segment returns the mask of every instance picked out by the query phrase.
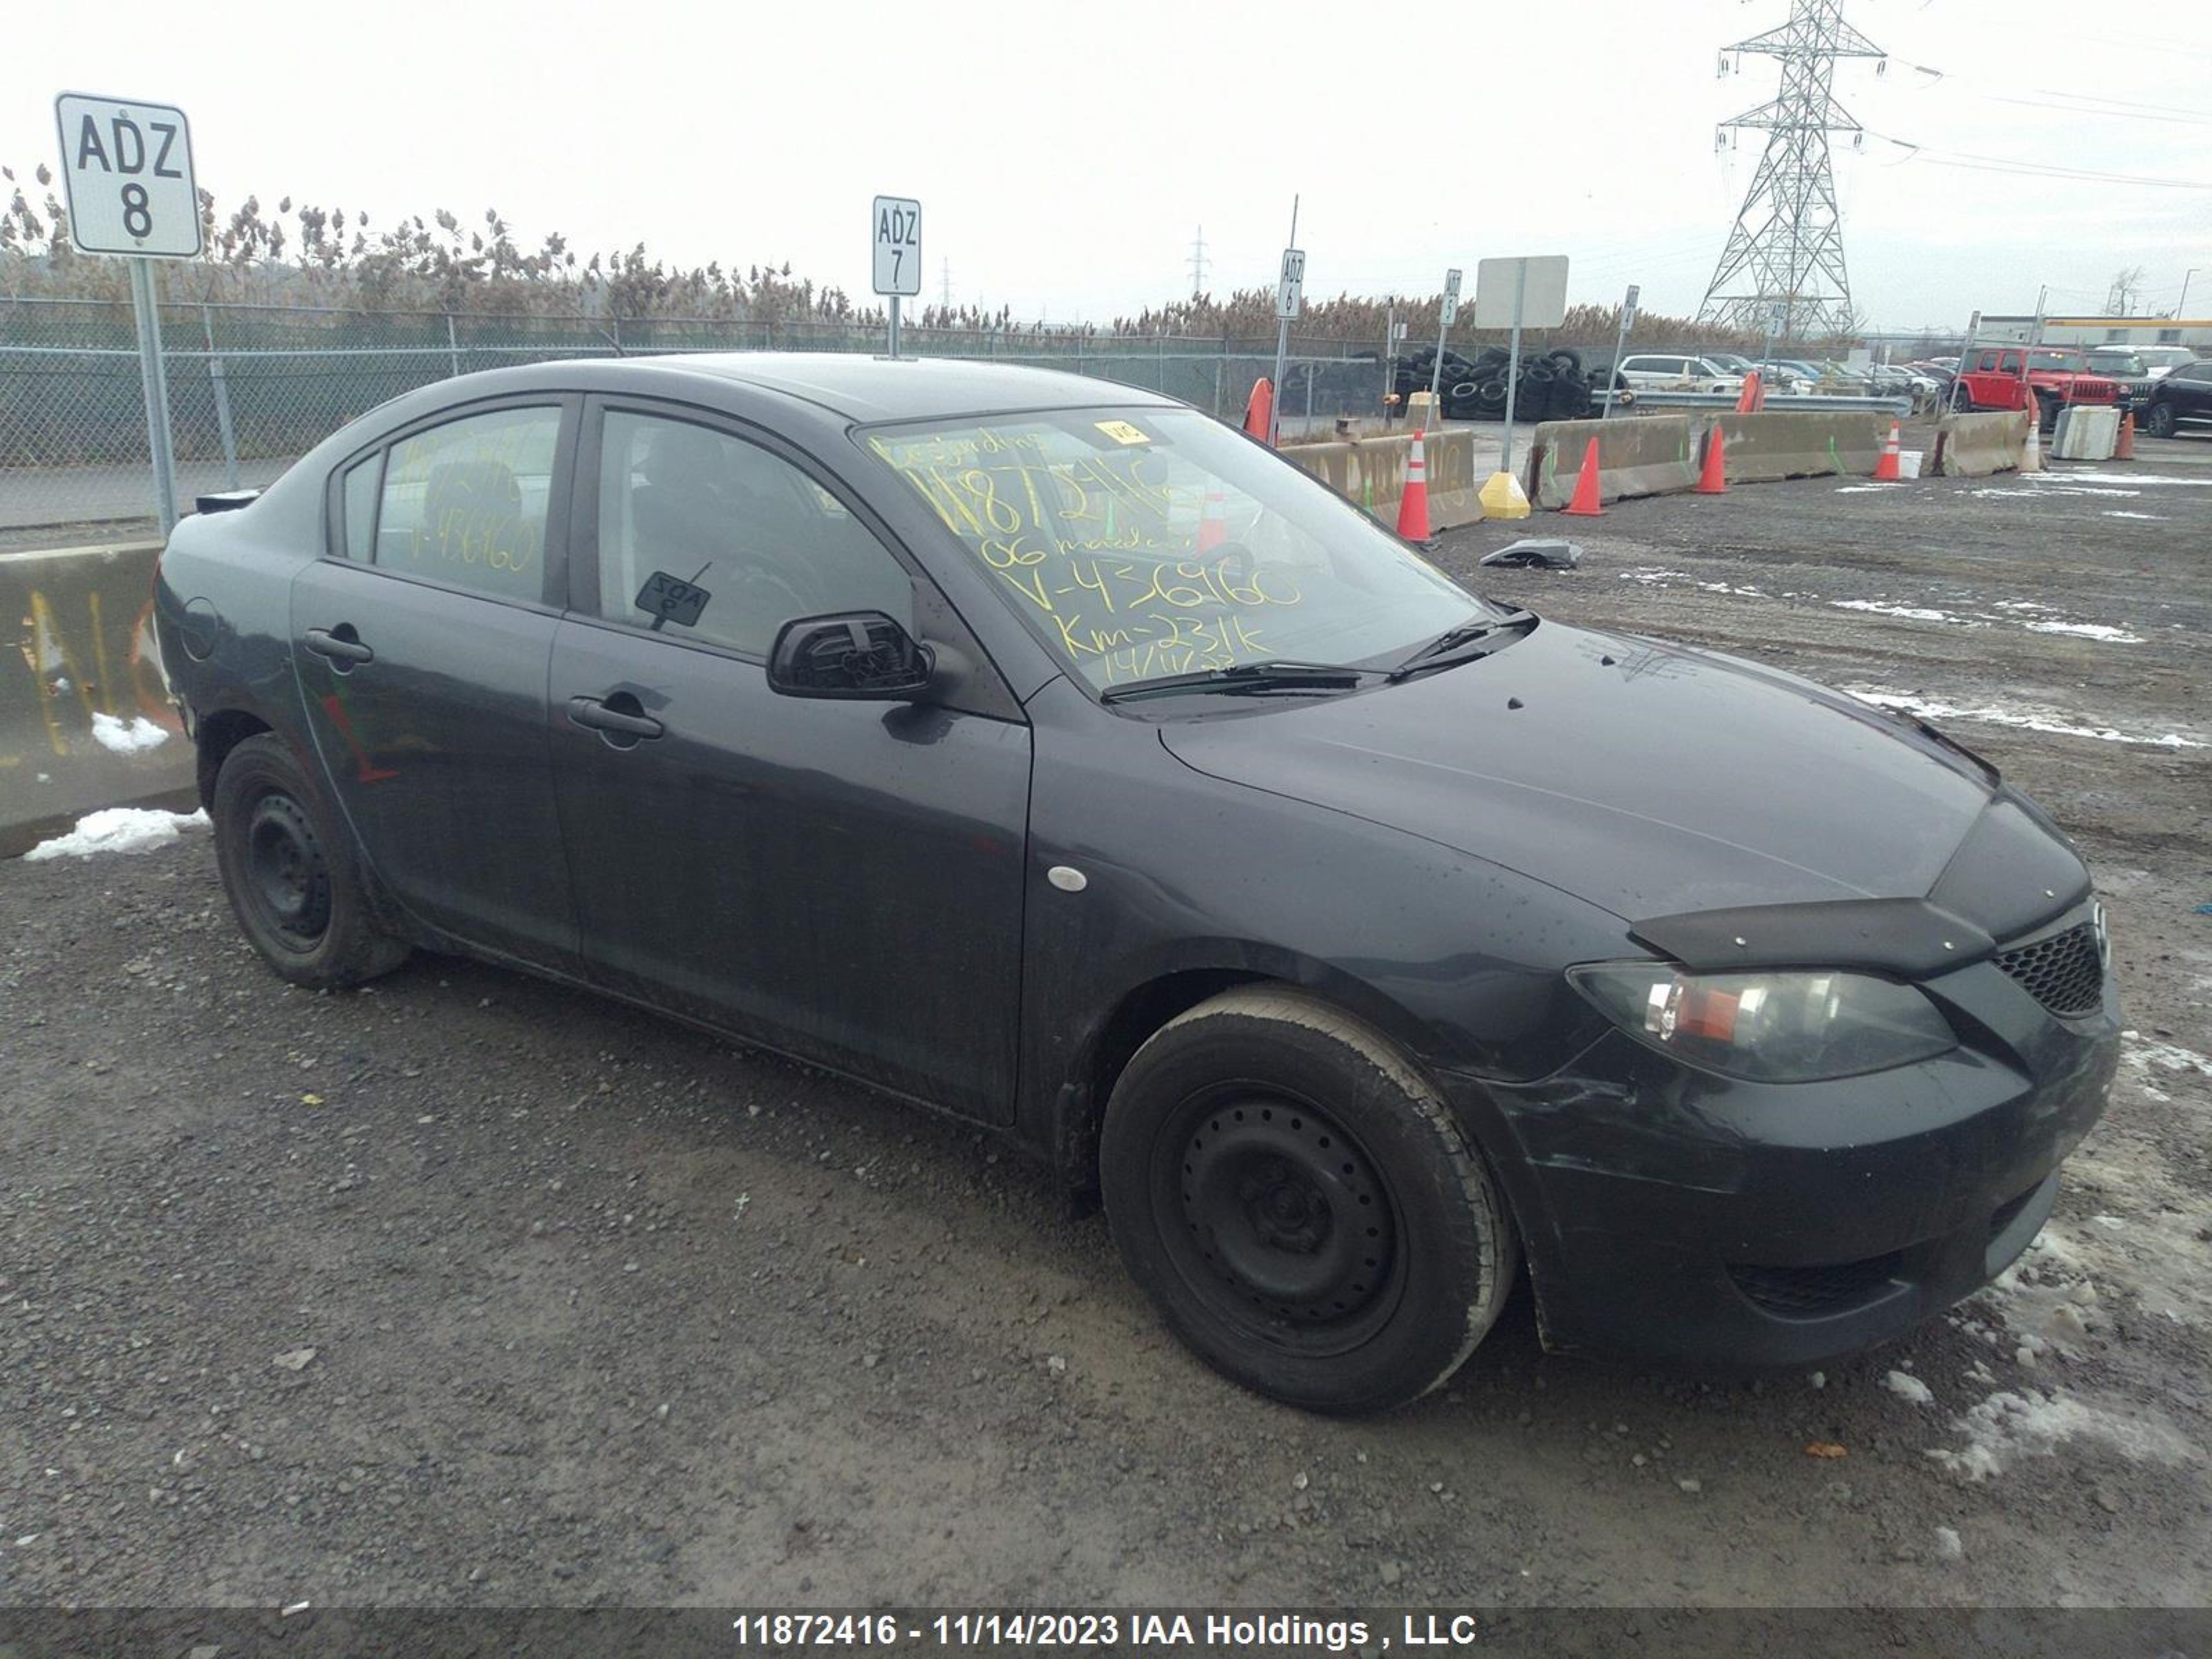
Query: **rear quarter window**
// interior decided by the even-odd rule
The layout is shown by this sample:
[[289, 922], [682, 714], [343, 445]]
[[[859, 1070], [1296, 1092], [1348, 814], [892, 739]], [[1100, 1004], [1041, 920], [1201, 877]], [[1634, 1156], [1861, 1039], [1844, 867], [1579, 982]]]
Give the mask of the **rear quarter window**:
[[463, 418], [417, 433], [392, 446], [386, 458], [374, 520], [374, 561], [380, 567], [519, 602], [538, 602], [543, 596], [547, 508], [562, 415], [558, 406], [500, 410]]
[[385, 458], [381, 451], [347, 470], [343, 484], [343, 532], [344, 556], [368, 562], [373, 555], [374, 515]]

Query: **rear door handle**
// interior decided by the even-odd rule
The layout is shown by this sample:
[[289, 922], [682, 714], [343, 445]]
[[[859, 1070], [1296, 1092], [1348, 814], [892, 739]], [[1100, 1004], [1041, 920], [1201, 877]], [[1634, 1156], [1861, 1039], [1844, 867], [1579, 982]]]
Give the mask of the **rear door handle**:
[[370, 647], [356, 638], [345, 637], [337, 633], [318, 628], [311, 628], [306, 631], [305, 644], [309, 651], [334, 661], [349, 664], [365, 664], [374, 660], [374, 653]]
[[661, 721], [643, 714], [626, 712], [596, 698], [578, 694], [568, 700], [568, 717], [573, 724], [595, 730], [624, 735], [635, 738], [658, 738], [665, 730]]

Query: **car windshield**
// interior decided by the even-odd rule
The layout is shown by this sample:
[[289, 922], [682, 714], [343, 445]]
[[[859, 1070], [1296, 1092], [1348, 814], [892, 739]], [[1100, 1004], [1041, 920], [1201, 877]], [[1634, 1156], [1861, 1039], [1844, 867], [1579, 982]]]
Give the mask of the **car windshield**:
[[874, 428], [864, 435], [867, 447], [928, 505], [1019, 616], [1069, 667], [1099, 690], [1161, 677], [1267, 661], [1391, 666], [1413, 648], [1467, 621], [1503, 617], [1381, 529], [1366, 513], [1238, 433], [1194, 410], [1151, 408], [1045, 411]]
[[2044, 349], [2033, 351], [2029, 356], [2029, 368], [2037, 370], [2063, 372], [2080, 372], [2084, 366], [2081, 353]]
[[2144, 363], [2131, 353], [2105, 352], [2090, 354], [2088, 360], [2089, 368], [2095, 372], [2106, 374], [2138, 377], [2146, 372]]

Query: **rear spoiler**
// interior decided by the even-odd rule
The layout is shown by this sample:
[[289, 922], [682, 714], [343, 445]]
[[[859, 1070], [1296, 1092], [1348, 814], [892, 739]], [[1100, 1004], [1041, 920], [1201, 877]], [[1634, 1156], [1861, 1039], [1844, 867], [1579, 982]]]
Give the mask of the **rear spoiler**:
[[202, 514], [222, 513], [243, 509], [258, 500], [262, 492], [258, 488], [202, 494], [196, 498], [196, 510]]

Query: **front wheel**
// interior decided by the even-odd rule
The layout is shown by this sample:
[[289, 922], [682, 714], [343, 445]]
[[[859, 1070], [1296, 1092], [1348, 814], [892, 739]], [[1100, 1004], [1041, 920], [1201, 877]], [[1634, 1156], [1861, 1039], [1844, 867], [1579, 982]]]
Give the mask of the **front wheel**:
[[2144, 416], [2144, 430], [2148, 435], [2161, 439], [2172, 437], [2175, 433], [2177, 423], [2173, 408], [2170, 403], [2157, 400], [2150, 404]]
[[343, 825], [336, 821], [314, 785], [280, 738], [265, 732], [241, 742], [225, 757], [213, 793], [212, 814], [220, 873], [242, 932], [278, 975], [295, 984], [317, 988], [351, 986], [389, 972], [406, 958], [408, 946], [380, 928]]
[[1164, 1026], [1127, 1064], [1109, 1103], [1102, 1140], [1102, 1187], [1109, 1227], [1129, 1272], [1183, 1342], [1234, 1382], [1290, 1404], [1332, 1413], [1378, 1411], [1413, 1400], [1449, 1378], [1488, 1331], [1504, 1300], [1518, 1258], [1511, 1223], [1480, 1157], [1415, 1068], [1381, 1034], [1325, 1002], [1281, 988], [1239, 988], [1212, 1000]]

